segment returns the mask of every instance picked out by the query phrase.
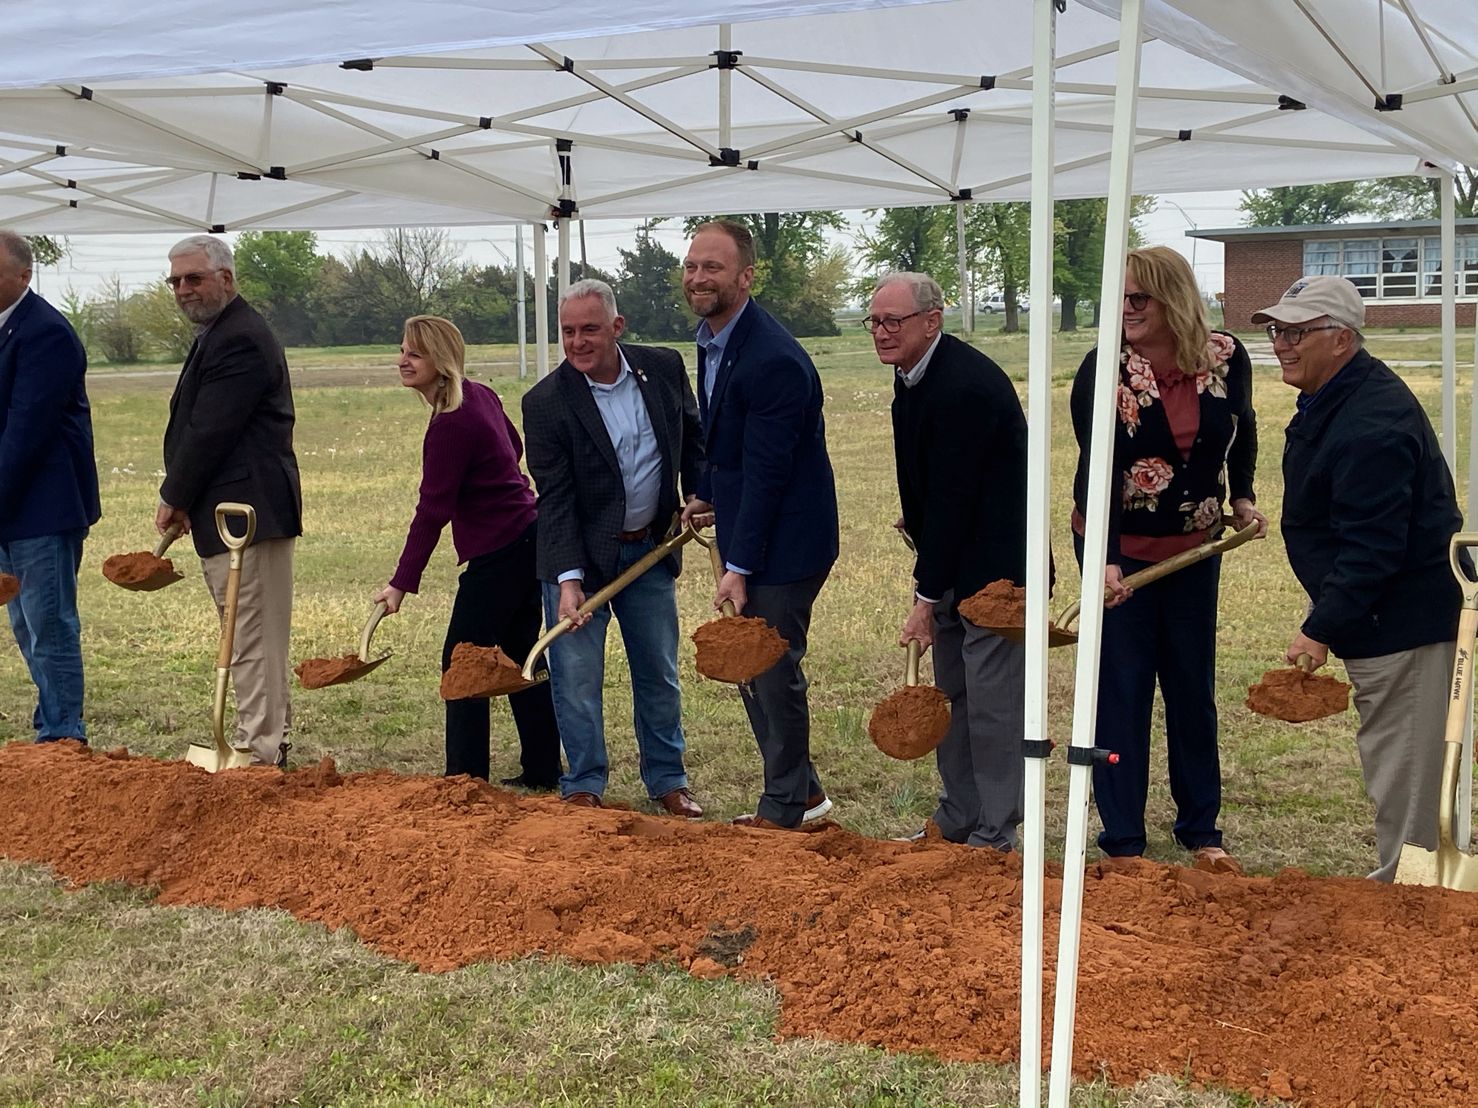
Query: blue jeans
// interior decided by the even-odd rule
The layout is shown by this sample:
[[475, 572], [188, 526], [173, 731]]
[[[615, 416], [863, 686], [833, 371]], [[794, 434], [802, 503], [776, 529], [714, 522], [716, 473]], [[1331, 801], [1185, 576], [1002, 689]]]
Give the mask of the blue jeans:
[[65, 532], [0, 543], [0, 571], [19, 578], [21, 592], [7, 605], [12, 631], [39, 694], [32, 719], [38, 742], [69, 738], [87, 741], [83, 715], [84, 684], [77, 597], [77, 579], [87, 527]]
[[[675, 581], [660, 563], [628, 586], [578, 630], [564, 634], [549, 647], [548, 658], [555, 712], [569, 768], [560, 783], [564, 797], [580, 792], [604, 795], [609, 767], [603, 721], [603, 689], [606, 634], [613, 612], [619, 624], [630, 670], [640, 775], [650, 797], [658, 798], [687, 785], [677, 660], [678, 634]], [[652, 539], [619, 544], [618, 574], [653, 548]], [[551, 627], [558, 621], [559, 584], [542, 583], [546, 621]]]

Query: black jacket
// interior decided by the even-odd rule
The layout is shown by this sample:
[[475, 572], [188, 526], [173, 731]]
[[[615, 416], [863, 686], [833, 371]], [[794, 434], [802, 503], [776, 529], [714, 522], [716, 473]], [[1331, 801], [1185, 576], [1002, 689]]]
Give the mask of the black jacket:
[[[537, 574], [542, 581], [555, 582], [561, 572], [583, 569], [585, 593], [592, 593], [615, 577], [625, 510], [625, 491], [616, 455], [587, 379], [566, 361], [526, 393], [522, 401], [526, 461], [538, 491]], [[695, 493], [703, 458], [697, 404], [680, 354], [668, 348], [620, 345], [633, 372], [658, 441], [662, 464], [662, 485], [652, 526], [659, 537], [681, 506], [678, 494], [679, 479], [684, 493]], [[682, 564], [675, 554], [663, 562], [675, 578]]]
[[1020, 401], [1010, 379], [990, 358], [953, 336], [943, 335], [919, 383], [910, 389], [896, 373], [892, 414], [898, 483], [904, 522], [918, 549], [914, 573], [920, 595], [937, 599], [952, 589], [956, 603], [1001, 578], [1024, 584], [1026, 520], [1027, 427]]
[[1454, 639], [1461, 596], [1448, 562], [1449, 539], [1462, 526], [1453, 482], [1429, 419], [1404, 382], [1383, 363], [1361, 350], [1327, 383], [1311, 408], [1295, 415], [1287, 430], [1283, 466], [1285, 487], [1281, 527], [1291, 566], [1313, 603], [1302, 632], [1345, 658], [1374, 657]]
[[285, 354], [264, 319], [237, 295], [191, 347], [172, 396], [163, 447], [166, 475], [159, 493], [165, 503], [188, 512], [196, 551], [202, 558], [226, 552], [217, 534], [214, 511], [217, 504], [229, 500], [252, 505], [258, 518], [255, 540], [298, 536], [302, 532], [300, 475], [293, 449], [294, 406]]

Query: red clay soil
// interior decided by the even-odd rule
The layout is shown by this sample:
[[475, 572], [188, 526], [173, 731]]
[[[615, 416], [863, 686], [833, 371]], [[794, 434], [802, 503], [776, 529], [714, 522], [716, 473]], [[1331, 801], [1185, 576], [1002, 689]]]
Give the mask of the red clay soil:
[[520, 664], [513, 661], [497, 647], [482, 647], [467, 643], [457, 643], [453, 650], [451, 664], [442, 675], [439, 694], [445, 700], [499, 696], [527, 687], [528, 683], [522, 677]]
[[1352, 686], [1325, 675], [1308, 673], [1298, 666], [1267, 671], [1260, 683], [1249, 686], [1246, 707], [1254, 712], [1289, 722], [1306, 722], [1345, 712], [1348, 707], [1348, 695]]
[[933, 751], [945, 737], [950, 723], [950, 703], [948, 697], [934, 685], [904, 686], [880, 702], [873, 711], [868, 724], [869, 735], [879, 750], [891, 757], [902, 760], [912, 760]]
[[312, 690], [343, 683], [364, 666], [357, 652], [329, 658], [308, 658], [294, 667], [293, 671], [298, 677], [302, 688]]
[[1021, 629], [1025, 627], [1025, 589], [1014, 585], [1009, 579], [1000, 579], [989, 584], [959, 604], [959, 613], [977, 627], [987, 628], [1002, 627]]
[[[697, 973], [773, 982], [781, 997], [780, 1033], [854, 1041], [966, 1060], [1013, 1061], [1018, 1039], [1021, 873], [1018, 857], [937, 842], [915, 845], [869, 840], [835, 827], [811, 834], [751, 830], [516, 796], [470, 778], [402, 777], [385, 771], [339, 777], [329, 762], [288, 773], [260, 767], [211, 775], [181, 762], [89, 753], [77, 744], [13, 744], [0, 752], [0, 856], [46, 864], [72, 884], [114, 879], [157, 888], [160, 903], [242, 908], [276, 907], [331, 928], [347, 927], [373, 948], [432, 971], [540, 952], [586, 962], [662, 962]], [[1322, 1106], [1473, 1105], [1478, 1098], [1478, 895], [1308, 876], [1296, 870], [1246, 879], [1140, 861], [1087, 869], [1074, 1068], [1126, 1084], [1157, 1072]], [[1046, 904], [1060, 902], [1060, 871], [1049, 871]], [[1048, 909], [1047, 951], [1056, 950], [1056, 914]], [[261, 849], [220, 849], [220, 843], [269, 844]]]
[[18, 578], [10, 574], [0, 573], [0, 605], [7, 604], [20, 592], [20, 583]]
[[700, 674], [713, 680], [737, 684], [750, 681], [766, 672], [776, 664], [789, 648], [787, 640], [761, 618], [729, 616], [713, 620], [698, 627], [691, 635], [696, 647], [695, 667]]
[[103, 563], [102, 572], [109, 581], [127, 587], [133, 587], [158, 582], [166, 584], [180, 578], [171, 559], [157, 557], [150, 551], [111, 555]]

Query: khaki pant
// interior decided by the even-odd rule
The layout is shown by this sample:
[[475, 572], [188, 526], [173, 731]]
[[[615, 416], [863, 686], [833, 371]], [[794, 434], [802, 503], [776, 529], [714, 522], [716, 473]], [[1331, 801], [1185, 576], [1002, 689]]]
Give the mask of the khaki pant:
[[[252, 750], [254, 764], [273, 764], [291, 726], [291, 706], [289, 690], [289, 658], [295, 538], [283, 538], [258, 541], [243, 552], [243, 563], [231, 667], [231, 679], [237, 706], [236, 730], [231, 744]], [[225, 553], [201, 559], [206, 583], [223, 617], [230, 554]]]
[[1410, 842], [1431, 850], [1437, 847], [1438, 808], [1444, 745], [1444, 730], [1455, 645], [1447, 641], [1378, 657], [1343, 660], [1354, 689], [1355, 704], [1361, 720], [1357, 741], [1366, 788], [1376, 808], [1375, 832], [1380, 866], [1368, 876], [1373, 880], [1392, 882], [1403, 843]]

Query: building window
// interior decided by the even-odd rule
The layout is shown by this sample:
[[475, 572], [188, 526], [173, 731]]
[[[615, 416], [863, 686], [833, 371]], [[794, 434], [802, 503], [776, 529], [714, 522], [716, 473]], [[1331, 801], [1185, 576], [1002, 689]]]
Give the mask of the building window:
[[[1440, 237], [1389, 237], [1357, 239], [1312, 239], [1304, 241], [1304, 274], [1309, 275], [1339, 275], [1349, 279], [1366, 299], [1439, 299], [1441, 295], [1441, 270]], [[1478, 297], [1478, 235], [1458, 236], [1456, 244], [1457, 292], [1459, 296]]]

